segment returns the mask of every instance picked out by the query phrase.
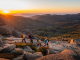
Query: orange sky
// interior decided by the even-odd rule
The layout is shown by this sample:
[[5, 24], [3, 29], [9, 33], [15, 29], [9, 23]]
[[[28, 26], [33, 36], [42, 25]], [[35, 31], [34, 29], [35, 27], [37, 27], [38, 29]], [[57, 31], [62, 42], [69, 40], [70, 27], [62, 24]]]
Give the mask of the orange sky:
[[0, 0], [0, 13], [79, 13], [80, 11], [80, 0]]

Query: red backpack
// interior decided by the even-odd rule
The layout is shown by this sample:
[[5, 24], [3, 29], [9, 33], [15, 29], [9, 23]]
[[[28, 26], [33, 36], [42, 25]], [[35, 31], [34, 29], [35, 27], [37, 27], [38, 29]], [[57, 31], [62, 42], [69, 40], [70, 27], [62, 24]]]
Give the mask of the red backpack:
[[21, 38], [23, 38], [23, 34], [22, 33]]
[[28, 37], [29, 39], [31, 35], [28, 35]]

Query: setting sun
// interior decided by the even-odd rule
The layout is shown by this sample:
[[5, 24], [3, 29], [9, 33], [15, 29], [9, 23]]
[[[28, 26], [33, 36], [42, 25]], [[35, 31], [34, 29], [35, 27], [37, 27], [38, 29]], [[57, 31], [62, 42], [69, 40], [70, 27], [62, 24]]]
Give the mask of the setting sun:
[[9, 11], [8, 10], [4, 10], [3, 13], [9, 13]]

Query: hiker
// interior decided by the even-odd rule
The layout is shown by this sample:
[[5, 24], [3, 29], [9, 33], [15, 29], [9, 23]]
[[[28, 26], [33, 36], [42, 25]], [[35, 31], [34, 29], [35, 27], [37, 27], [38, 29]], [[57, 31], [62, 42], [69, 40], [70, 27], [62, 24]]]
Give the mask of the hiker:
[[48, 45], [49, 39], [45, 39], [45, 45], [43, 46], [46, 46], [46, 44], [48, 48]]
[[24, 32], [21, 36], [22, 39], [23, 37], [22, 42], [25, 41], [26, 44]]
[[38, 47], [40, 45], [41, 48], [41, 40], [39, 38], [37, 45]]
[[38, 40], [41, 38], [37, 37], [37, 43], [38, 41]]
[[29, 38], [31, 43], [33, 43], [32, 36], [32, 34], [29, 34], [28, 37]]

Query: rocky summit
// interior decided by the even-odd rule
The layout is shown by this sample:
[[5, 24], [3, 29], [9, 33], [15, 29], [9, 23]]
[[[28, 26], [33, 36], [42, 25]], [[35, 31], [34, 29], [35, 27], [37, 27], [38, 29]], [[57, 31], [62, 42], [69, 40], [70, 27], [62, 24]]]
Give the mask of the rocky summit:
[[[37, 47], [36, 45], [37, 43], [37, 39], [33, 39], [33, 44], [30, 44], [30, 39], [26, 39], [26, 43], [23, 43], [22, 44], [22, 38], [17, 38], [11, 37], [13, 38], [9, 37], [11, 38], [5, 38], [8, 39], [4, 41], [7, 43], [4, 43], [5, 42], [1, 40], [0, 42], [4, 44], [2, 44], [0, 48], [0, 52], [1, 54], [5, 52], [5, 54], [11, 55], [9, 54], [12, 54], [16, 56], [10, 59], [15, 60], [20, 60], [18, 59], [25, 60], [80, 60], [80, 46], [76, 45], [78, 44], [73, 44], [63, 41], [54, 41], [56, 40], [49, 41], [49, 49], [47, 49], [44, 51], [46, 54], [47, 55], [42, 54], [44, 53], [40, 51], [38, 51], [40, 46]], [[43, 47], [45, 43], [44, 41], [41, 41], [41, 47]], [[31, 48], [35, 45], [35, 47], [36, 49]], [[20, 46], [19, 45], [20, 42]], [[25, 44], [24, 45], [24, 46], [22, 45]], [[21, 46], [22, 46], [23, 46], [22, 48]]]

